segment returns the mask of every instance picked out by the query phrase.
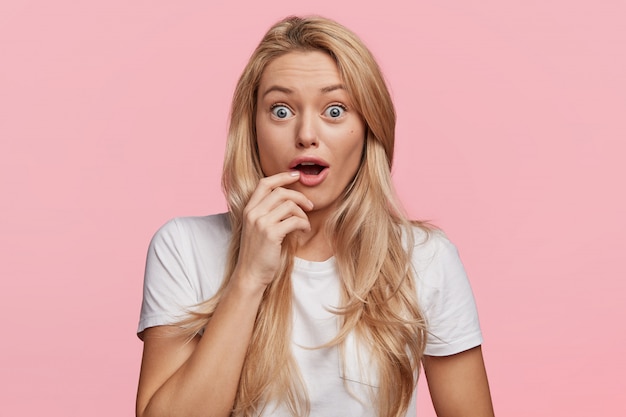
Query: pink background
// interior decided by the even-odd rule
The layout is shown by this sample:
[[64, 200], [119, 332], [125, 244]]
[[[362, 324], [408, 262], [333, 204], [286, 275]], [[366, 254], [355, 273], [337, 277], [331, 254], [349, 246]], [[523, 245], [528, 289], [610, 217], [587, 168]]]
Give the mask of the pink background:
[[[38, 1], [4, 1], [0, 6], [0, 316], [3, 320], [0, 347], [0, 416], [132, 416], [142, 343], [135, 337], [146, 248], [154, 231], [172, 216], [202, 215], [225, 209], [219, 182], [229, 102], [236, 79], [263, 32], [276, 20], [288, 14], [317, 13], [337, 19], [358, 33], [374, 51], [391, 85], [399, 116], [395, 181], [411, 215], [430, 219], [444, 228], [461, 251], [478, 300], [485, 338], [484, 349], [496, 410], [500, 416], [626, 416], [624, 400], [626, 293], [624, 167], [626, 135], [626, 5], [621, 1], [473, 1], [407, 2], [317, 1], [315, 6], [294, 6], [289, 2], [234, 2], [218, 6], [204, 1]], [[421, 387], [419, 415], [434, 416], [425, 389]]]

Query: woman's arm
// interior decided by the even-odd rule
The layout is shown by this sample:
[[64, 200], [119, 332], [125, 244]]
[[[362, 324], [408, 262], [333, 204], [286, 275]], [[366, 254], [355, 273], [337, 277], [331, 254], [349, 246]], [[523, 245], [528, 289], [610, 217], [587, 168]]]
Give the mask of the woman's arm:
[[428, 383], [431, 398], [438, 417], [493, 417], [494, 414], [489, 387], [482, 354], [481, 347], [479, 346], [463, 352], [448, 356], [424, 356], [423, 361], [424, 369]]
[[224, 295], [215, 312], [213, 317], [206, 327], [202, 339], [198, 336], [187, 344], [184, 336], [175, 334], [180, 331], [174, 326], [160, 326], [144, 330], [144, 348], [138, 392], [136, 413], [138, 417], [165, 416], [228, 416], [231, 412], [246, 351], [252, 332], [254, 322], [263, 292], [262, 288], [255, 290], [231, 286]]
[[312, 204], [302, 193], [282, 187], [298, 180], [299, 172], [277, 174], [260, 180], [244, 211], [244, 221], [238, 262], [222, 297], [205, 329], [202, 337], [197, 336], [188, 343], [180, 331], [174, 326], [158, 326], [146, 329], [143, 334], [144, 348], [137, 399], [136, 412], [137, 417], [196, 417], [230, 416], [232, 410], [246, 353], [252, 334], [256, 317], [264, 291], [275, 276], [279, 265], [282, 243], [286, 235], [297, 230], [308, 231], [310, 226], [305, 210], [312, 209]]

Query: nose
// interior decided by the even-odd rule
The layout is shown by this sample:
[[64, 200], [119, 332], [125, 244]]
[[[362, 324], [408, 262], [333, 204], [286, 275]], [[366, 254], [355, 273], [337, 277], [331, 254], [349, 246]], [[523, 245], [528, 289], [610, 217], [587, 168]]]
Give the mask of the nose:
[[296, 136], [296, 144], [298, 148], [302, 148], [317, 147], [318, 141], [317, 133], [315, 124], [316, 120], [315, 115], [309, 112], [306, 114], [302, 114], [298, 121]]

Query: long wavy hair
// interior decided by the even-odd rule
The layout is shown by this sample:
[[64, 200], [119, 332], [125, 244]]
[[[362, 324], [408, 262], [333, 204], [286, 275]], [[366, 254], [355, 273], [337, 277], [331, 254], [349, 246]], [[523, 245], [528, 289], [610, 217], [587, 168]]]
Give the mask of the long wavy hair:
[[[258, 88], [263, 71], [277, 57], [295, 51], [323, 51], [333, 58], [354, 108], [367, 125], [361, 167], [342, 195], [336, 210], [326, 223], [341, 283], [341, 306], [332, 311], [339, 317], [340, 327], [337, 337], [322, 347], [338, 346], [343, 358], [346, 338], [352, 333], [361, 346], [367, 346], [378, 373], [379, 386], [371, 399], [380, 417], [398, 417], [406, 412], [416, 385], [420, 362], [425, 344], [425, 322], [417, 302], [411, 259], [414, 242], [413, 227], [428, 228], [422, 224], [409, 221], [397, 202], [391, 179], [394, 144], [395, 110], [380, 69], [370, 52], [355, 34], [334, 21], [319, 17], [289, 17], [272, 26], [253, 53], [237, 84], [232, 104], [222, 183], [228, 204], [232, 233], [224, 282], [215, 296], [203, 303], [184, 324], [190, 335], [198, 333], [210, 319], [236, 266], [239, 254], [244, 208], [263, 174], [256, 142], [255, 122]], [[308, 415], [310, 407], [306, 389], [291, 353], [292, 290], [290, 277], [293, 269], [294, 244], [288, 238], [283, 245], [280, 271], [264, 293], [243, 367], [233, 411], [234, 416], [257, 416], [267, 403], [284, 403], [296, 416]]]

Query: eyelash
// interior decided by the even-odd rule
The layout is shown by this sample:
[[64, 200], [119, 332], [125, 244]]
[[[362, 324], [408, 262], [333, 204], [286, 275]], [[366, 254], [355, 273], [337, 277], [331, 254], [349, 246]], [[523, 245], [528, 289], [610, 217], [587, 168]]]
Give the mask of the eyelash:
[[[337, 107], [341, 108], [344, 112], [348, 111], [348, 107], [343, 104], [339, 103], [334, 103], [329, 105], [324, 109], [324, 113], [326, 113], [329, 109], [333, 107]], [[336, 118], [332, 118], [330, 119], [336, 120], [344, 116], [343, 115], [343, 114]]]
[[276, 103], [270, 106], [270, 112], [274, 118], [275, 117], [278, 120], [284, 120], [289, 118], [291, 117], [287, 117], [283, 118], [278, 116], [279, 115], [274, 114], [274, 109], [278, 108], [279, 107], [283, 107], [288, 110], [293, 116], [295, 113], [289, 106], [283, 103]]
[[[295, 113], [291, 108], [291, 107], [284, 103], [275, 103], [270, 106], [269, 111], [272, 112], [277, 107], [285, 107], [295, 114]], [[337, 106], [335, 107], [341, 107], [344, 111], [348, 111], [348, 107], [345, 105], [341, 103], [333, 103], [329, 105], [324, 109], [324, 114], [329, 108]]]
[[271, 111], [275, 108], [281, 106], [285, 107], [291, 110], [291, 107], [284, 103], [278, 102], [279, 103], [275, 103], [270, 106], [270, 111]]

